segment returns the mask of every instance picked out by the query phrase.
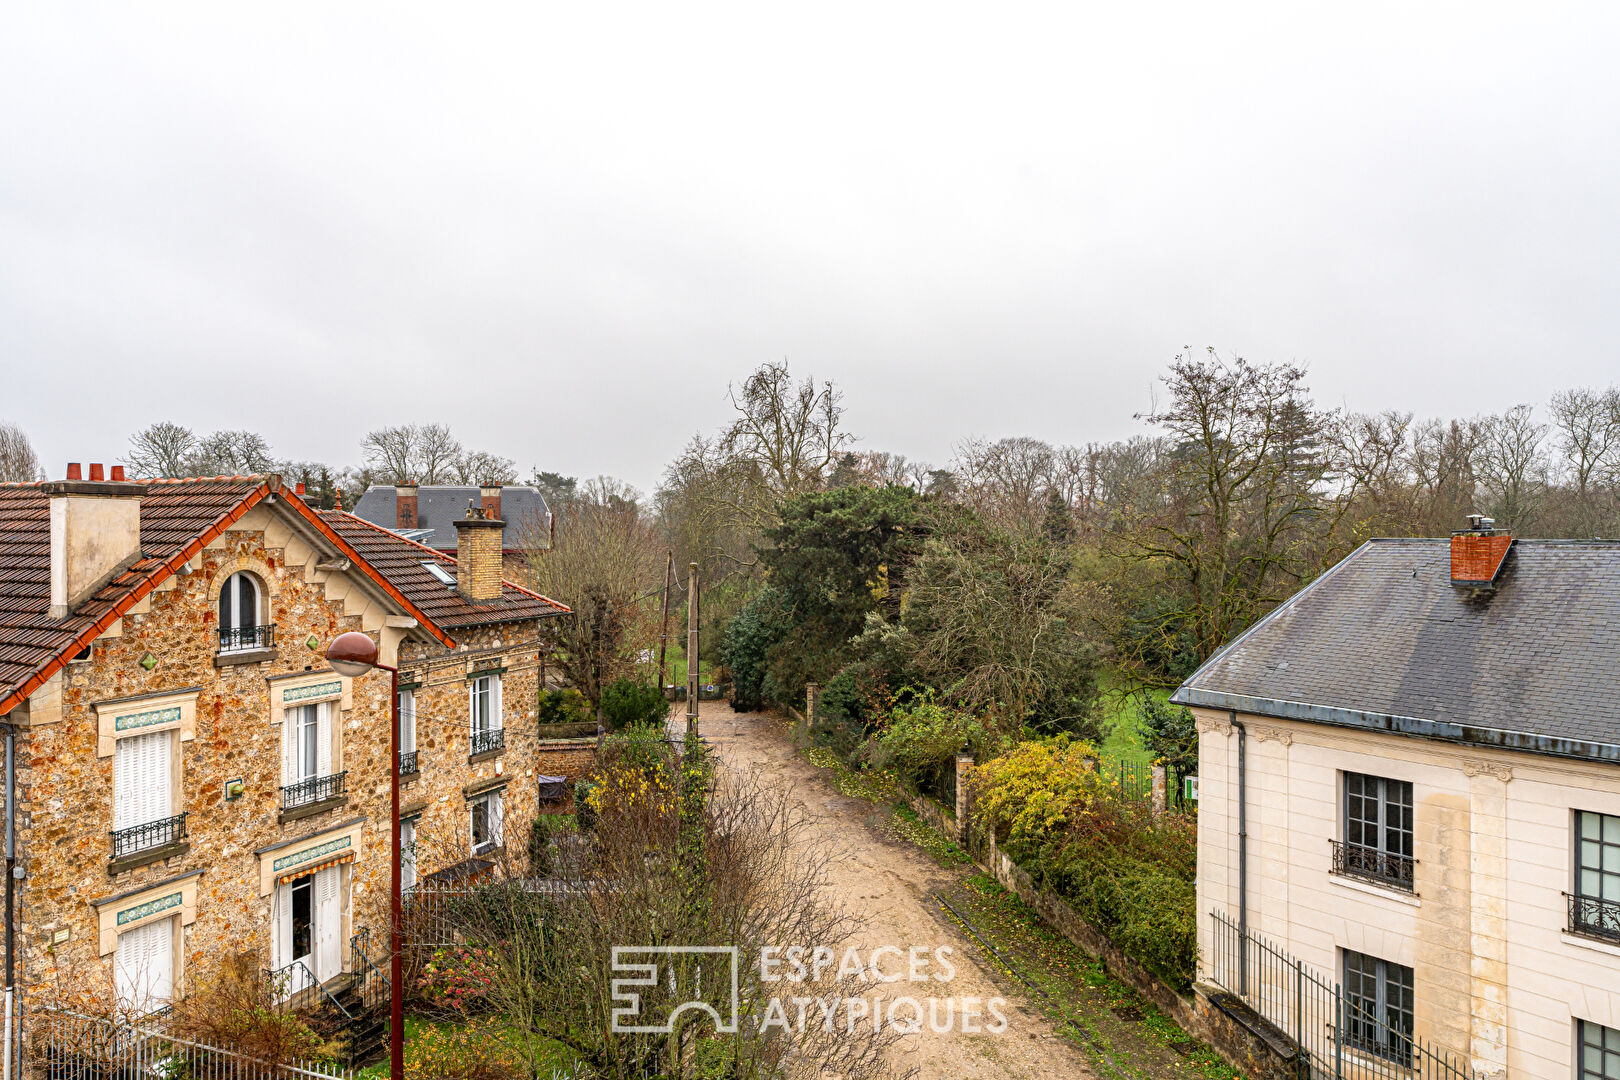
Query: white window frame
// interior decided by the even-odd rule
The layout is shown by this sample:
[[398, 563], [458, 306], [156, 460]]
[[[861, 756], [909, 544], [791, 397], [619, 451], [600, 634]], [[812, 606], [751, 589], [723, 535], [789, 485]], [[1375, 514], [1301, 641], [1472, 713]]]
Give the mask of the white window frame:
[[415, 693], [414, 687], [399, 690], [400, 753], [405, 754], [417, 750], [416, 710]]
[[414, 887], [418, 882], [417, 849], [417, 837], [418, 817], [406, 817], [401, 819], [400, 826], [401, 861], [401, 891], [409, 890]]
[[[476, 855], [499, 848], [504, 841], [504, 802], [502, 796], [502, 788], [481, 794], [468, 802], [469, 822], [469, 842], [472, 853]], [[476, 821], [479, 806], [484, 808], [486, 827], [489, 837], [482, 843], [478, 843]]]
[[[219, 606], [219, 627], [220, 631], [250, 629], [264, 624], [261, 620], [264, 609], [263, 591], [257, 576], [242, 570], [231, 574], [222, 586], [216, 599]], [[240, 603], [240, 592], [236, 585], [239, 580], [245, 580], [251, 586], [253, 598], [253, 610], [250, 617], [244, 621]], [[221, 643], [221, 651], [235, 651], [254, 648], [256, 644], [250, 643], [228, 646]]]
[[[337, 702], [329, 700], [310, 703], [300, 703], [284, 708], [282, 729], [283, 787], [317, 778], [335, 774], [335, 724], [333, 715]], [[312, 753], [314, 758], [312, 771], [309, 758]]]
[[[503, 730], [502, 705], [502, 682], [500, 674], [479, 675], [469, 681], [469, 709], [470, 731], [474, 733]], [[480, 724], [480, 701], [484, 704], [484, 724]]]
[[[176, 916], [142, 923], [118, 934], [114, 948], [113, 959], [115, 987], [120, 1010], [131, 1018], [143, 1016], [167, 1006], [174, 1000], [180, 981], [180, 965], [177, 956], [183, 932], [181, 919]], [[119, 960], [119, 952], [134, 945], [137, 939], [160, 933], [167, 927], [167, 949], [159, 953], [168, 968], [167, 987], [147, 985], [132, 994], [126, 985], [125, 966], [133, 962], [127, 955], [123, 961]], [[150, 980], [143, 977], [145, 968], [140, 966], [135, 974], [149, 984]], [[133, 960], [136, 965], [144, 965], [144, 960]]]
[[[114, 742], [113, 775], [112, 828], [115, 832], [172, 818], [176, 815], [179, 796], [174, 750], [179, 733], [175, 728], [153, 732], [128, 734]], [[125, 815], [125, 820], [120, 821], [120, 812], [151, 790], [148, 785], [155, 781], [134, 764], [122, 767], [137, 746], [161, 746], [161, 760], [155, 763], [155, 768], [161, 772], [161, 781], [168, 794], [166, 805], [158, 808], [161, 812]], [[131, 850], [128, 854], [163, 845], [156, 841]], [[136, 791], [128, 790], [133, 785]]]

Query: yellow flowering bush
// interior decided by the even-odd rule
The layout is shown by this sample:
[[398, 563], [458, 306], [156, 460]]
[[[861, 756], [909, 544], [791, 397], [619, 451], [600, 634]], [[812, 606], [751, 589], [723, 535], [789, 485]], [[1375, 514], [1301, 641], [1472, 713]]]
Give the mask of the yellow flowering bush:
[[493, 1020], [482, 1020], [460, 1025], [432, 1025], [417, 1032], [406, 1044], [404, 1068], [406, 1080], [510, 1080], [519, 1074], [519, 1062], [498, 1023]]
[[972, 777], [980, 818], [996, 830], [998, 837], [1041, 848], [1061, 838], [1067, 830], [1095, 812], [1099, 798], [1113, 783], [1095, 768], [1097, 752], [1091, 743], [1059, 736], [1046, 740], [1024, 742], [976, 769]]

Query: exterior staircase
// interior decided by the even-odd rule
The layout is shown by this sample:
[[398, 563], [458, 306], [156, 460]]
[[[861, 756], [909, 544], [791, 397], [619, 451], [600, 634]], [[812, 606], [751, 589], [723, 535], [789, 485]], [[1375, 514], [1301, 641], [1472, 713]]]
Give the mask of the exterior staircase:
[[351, 938], [351, 971], [345, 974], [341, 983], [332, 985], [334, 1001], [344, 1015], [338, 1031], [350, 1067], [358, 1067], [379, 1058], [386, 1048], [391, 988], [387, 975], [369, 956], [370, 934], [368, 928], [363, 928]]

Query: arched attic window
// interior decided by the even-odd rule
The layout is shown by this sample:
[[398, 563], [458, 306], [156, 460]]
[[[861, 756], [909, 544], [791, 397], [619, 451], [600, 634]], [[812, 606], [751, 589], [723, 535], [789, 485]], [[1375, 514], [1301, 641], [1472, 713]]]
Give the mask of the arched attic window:
[[219, 598], [219, 631], [221, 652], [227, 652], [270, 647], [272, 627], [265, 625], [262, 588], [256, 576], [240, 571], [230, 575], [221, 587]]

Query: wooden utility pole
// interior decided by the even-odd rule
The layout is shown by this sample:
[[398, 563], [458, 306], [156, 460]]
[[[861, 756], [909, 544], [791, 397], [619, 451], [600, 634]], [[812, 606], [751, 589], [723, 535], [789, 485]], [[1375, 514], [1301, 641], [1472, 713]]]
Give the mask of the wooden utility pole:
[[689, 565], [687, 656], [687, 735], [695, 735], [697, 730], [699, 682], [699, 619], [698, 564], [692, 561]]
[[670, 594], [673, 576], [673, 552], [667, 552], [666, 575], [664, 585], [661, 618], [661, 628], [658, 658], [658, 686], [661, 696], [665, 690], [665, 670], [668, 633], [668, 619]]

